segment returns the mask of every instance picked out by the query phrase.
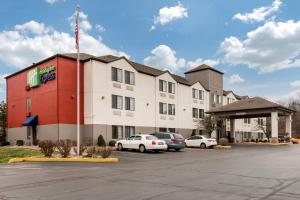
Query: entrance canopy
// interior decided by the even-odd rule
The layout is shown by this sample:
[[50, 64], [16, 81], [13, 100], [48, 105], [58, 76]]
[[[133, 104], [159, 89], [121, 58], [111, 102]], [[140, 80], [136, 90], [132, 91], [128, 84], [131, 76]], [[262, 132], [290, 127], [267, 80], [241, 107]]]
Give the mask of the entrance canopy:
[[291, 136], [291, 124], [292, 120], [291, 116], [295, 111], [286, 107], [282, 106], [278, 104], [267, 100], [260, 97], [255, 97], [253, 98], [243, 99], [227, 105], [211, 109], [207, 113], [217, 117], [226, 118], [230, 119], [230, 124], [231, 134], [235, 136], [235, 130], [234, 123], [235, 119], [248, 118], [271, 117], [271, 128], [272, 142], [278, 142], [278, 124], [279, 116], [285, 116], [286, 120], [286, 132], [290, 138]]
[[22, 125], [25, 126], [36, 126], [38, 121], [38, 116], [36, 115], [32, 116], [31, 116], [26, 119], [23, 123]]
[[277, 112], [279, 117], [280, 116], [288, 116], [294, 112], [294, 110], [288, 108], [273, 102], [267, 100], [260, 97], [253, 97], [255, 98], [250, 98], [241, 100], [222, 106], [215, 108], [213, 108], [207, 112], [206, 113], [221, 117], [229, 118], [233, 119], [246, 118], [269, 117], [271, 117], [271, 113], [273, 112]]

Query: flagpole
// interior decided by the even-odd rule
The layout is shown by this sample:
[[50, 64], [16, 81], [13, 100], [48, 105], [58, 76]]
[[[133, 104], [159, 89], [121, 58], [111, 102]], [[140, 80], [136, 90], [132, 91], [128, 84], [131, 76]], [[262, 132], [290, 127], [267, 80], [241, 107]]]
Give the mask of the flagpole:
[[80, 57], [79, 50], [79, 6], [77, 6], [77, 15], [76, 19], [77, 33], [76, 43], [77, 47], [77, 155], [79, 158], [80, 154], [80, 62], [79, 55]]

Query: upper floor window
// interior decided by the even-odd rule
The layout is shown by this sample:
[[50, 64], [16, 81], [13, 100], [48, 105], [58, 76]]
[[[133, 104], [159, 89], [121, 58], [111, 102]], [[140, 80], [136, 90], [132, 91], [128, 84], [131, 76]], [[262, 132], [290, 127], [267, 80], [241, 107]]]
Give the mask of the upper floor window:
[[125, 72], [125, 84], [127, 84], [134, 85], [135, 83], [135, 73], [134, 72], [126, 71]]
[[193, 118], [198, 118], [198, 109], [197, 108], [193, 108], [192, 113]]
[[159, 80], [159, 91], [166, 92], [167, 92], [167, 81], [161, 80]]
[[122, 107], [123, 103], [123, 97], [121, 96], [116, 95], [112, 95], [112, 108], [117, 109], [123, 109], [123, 105]]
[[159, 105], [159, 113], [162, 114], [167, 114], [167, 104], [165, 103], [160, 102]]
[[175, 115], [175, 104], [168, 104], [168, 114], [171, 115]]
[[111, 70], [112, 76], [112, 81], [122, 82], [122, 70], [118, 68], [112, 67], [112, 72]]
[[194, 99], [198, 99], [198, 90], [193, 88], [192, 91], [192, 96]]
[[204, 117], [204, 109], [199, 109], [199, 118], [203, 119]]
[[221, 96], [220, 95], [216, 95], [216, 99], [218, 104], [222, 103], [221, 102]]
[[175, 94], [175, 84], [171, 82], [168, 82], [168, 92], [174, 94]]
[[199, 90], [199, 98], [200, 100], [204, 100], [204, 91], [203, 90]]
[[135, 109], [135, 98], [127, 97], [125, 97], [125, 110], [127, 110], [134, 111]]
[[252, 123], [251, 122], [250, 118], [244, 118], [244, 123], [248, 124]]
[[264, 120], [262, 118], [258, 118], [257, 121], [258, 121], [258, 125], [263, 126], [264, 124]]

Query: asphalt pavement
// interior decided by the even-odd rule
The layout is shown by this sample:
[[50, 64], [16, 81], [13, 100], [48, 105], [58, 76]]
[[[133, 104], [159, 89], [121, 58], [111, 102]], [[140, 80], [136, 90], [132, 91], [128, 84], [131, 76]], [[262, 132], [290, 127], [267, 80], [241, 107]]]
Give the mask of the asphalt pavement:
[[179, 199], [186, 200], [194, 199], [213, 200], [248, 200], [252, 199], [285, 200], [300, 199], [300, 145], [278, 146], [234, 145], [232, 149], [186, 149], [180, 152], [150, 153], [143, 154], [136, 152], [114, 152], [114, 156], [120, 157], [120, 163], [34, 163], [0, 164], [0, 200], [18, 199], [27, 200], [49, 200], [66, 200], [70, 199], [75, 200], [90, 199], [113, 200], [175, 200]]

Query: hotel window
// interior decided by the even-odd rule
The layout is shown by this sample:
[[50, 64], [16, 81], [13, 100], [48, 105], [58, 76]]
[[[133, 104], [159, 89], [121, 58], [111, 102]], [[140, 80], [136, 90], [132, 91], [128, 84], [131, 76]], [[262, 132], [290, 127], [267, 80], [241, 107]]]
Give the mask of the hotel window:
[[175, 133], [176, 131], [176, 129], [174, 128], [168, 128], [168, 132]]
[[204, 100], [204, 91], [203, 90], [199, 90], [199, 98], [200, 100]]
[[127, 110], [134, 111], [135, 109], [135, 98], [127, 97], [125, 97], [125, 110]]
[[167, 114], [167, 104], [165, 103], [161, 103], [160, 101], [159, 106], [159, 113], [162, 114]]
[[114, 67], [112, 67], [112, 81], [122, 82], [122, 70]]
[[199, 118], [203, 119], [204, 117], [204, 109], [199, 109]]
[[122, 107], [123, 103], [123, 97], [121, 96], [116, 95], [112, 95], [112, 108], [117, 109], [123, 109], [123, 105]]
[[258, 125], [263, 126], [264, 124], [264, 122], [262, 118], [258, 118], [257, 121], [258, 119]]
[[125, 138], [129, 138], [131, 136], [135, 135], [135, 127], [133, 126], [125, 126]]
[[212, 93], [211, 96], [213, 104], [214, 103], [216, 103], [216, 95]]
[[26, 100], [26, 114], [29, 114], [31, 107], [31, 101], [30, 97], [27, 97]]
[[127, 84], [134, 85], [135, 83], [135, 76], [134, 72], [126, 71], [125, 72], [125, 84]]
[[251, 123], [250, 118], [244, 118], [244, 123], [246, 124], [250, 124]]
[[175, 115], [175, 104], [168, 104], [168, 114], [171, 115]]
[[159, 130], [159, 132], [167, 132], [167, 128], [160, 127]]
[[198, 99], [198, 90], [193, 88], [192, 91], [192, 96], [194, 99]]
[[114, 126], [113, 124], [112, 129], [112, 139], [119, 139], [123, 138], [123, 127], [121, 126]]
[[168, 92], [174, 94], [175, 94], [175, 84], [171, 82], [168, 82]]
[[193, 110], [192, 114], [193, 118], [198, 118], [198, 109], [197, 108], [193, 108]]
[[166, 92], [167, 92], [167, 81], [161, 80], [159, 80], [159, 91]]
[[216, 95], [217, 104], [220, 104], [221, 102], [221, 97], [220, 99], [221, 96], [220, 95]]

